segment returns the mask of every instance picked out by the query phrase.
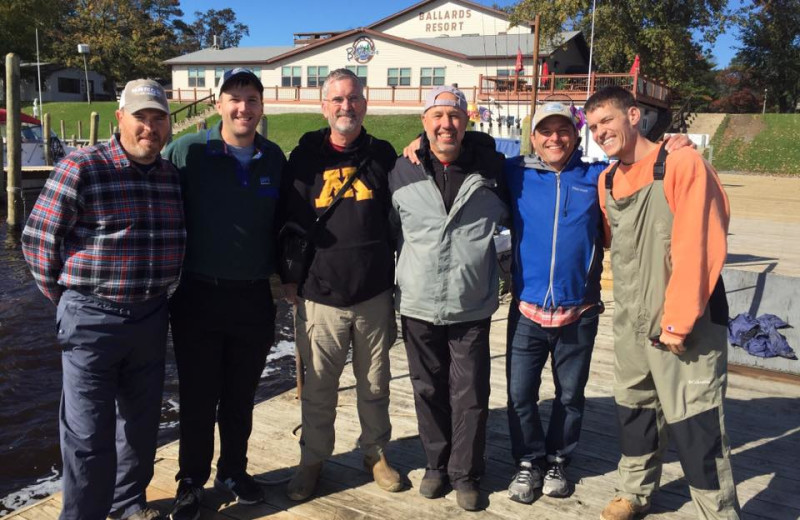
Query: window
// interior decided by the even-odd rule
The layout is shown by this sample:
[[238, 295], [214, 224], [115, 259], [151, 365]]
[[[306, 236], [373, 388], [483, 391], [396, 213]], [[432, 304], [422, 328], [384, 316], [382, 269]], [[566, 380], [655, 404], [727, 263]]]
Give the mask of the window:
[[387, 86], [411, 86], [411, 68], [389, 68], [387, 78]]
[[307, 87], [321, 87], [325, 80], [329, 72], [328, 66], [307, 66]]
[[363, 86], [367, 86], [367, 66], [358, 65], [360, 66], [346, 66], [346, 69], [354, 73], [358, 77], [361, 82]]
[[82, 81], [79, 79], [60, 77], [58, 79], [58, 91], [63, 93], [81, 94], [81, 85]]
[[205, 68], [195, 68], [193, 67], [188, 69], [189, 76], [188, 83], [188, 87], [205, 87]]
[[284, 87], [301, 87], [301, 66], [283, 66], [282, 69], [282, 76], [281, 85]]
[[445, 67], [438, 67], [436, 68], [421, 68], [420, 73], [420, 86], [441, 86], [445, 84]]
[[497, 69], [496, 74], [497, 76], [504, 77], [509, 77], [513, 75], [511, 69]]
[[215, 69], [215, 76], [214, 83], [215, 87], [218, 87], [221, 79], [225, 70], [224, 68], [218, 67], [216, 68]]

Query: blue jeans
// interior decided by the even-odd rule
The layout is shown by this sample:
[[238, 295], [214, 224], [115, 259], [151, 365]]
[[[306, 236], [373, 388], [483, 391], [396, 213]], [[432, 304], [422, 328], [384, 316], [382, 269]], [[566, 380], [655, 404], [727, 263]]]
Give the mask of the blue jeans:
[[[562, 327], [543, 327], [520, 314], [518, 302], [514, 301], [509, 312], [506, 364], [508, 391], [508, 415], [513, 457], [517, 464], [522, 461], [530, 461], [543, 464], [547, 456], [555, 457], [566, 464], [575, 448], [579, 439], [585, 402], [584, 389], [588, 379], [590, 363], [599, 319], [599, 305], [584, 312], [578, 320]], [[555, 386], [555, 394], [546, 439], [542, 425], [538, 405], [541, 374], [549, 356], [552, 356], [553, 377]]]

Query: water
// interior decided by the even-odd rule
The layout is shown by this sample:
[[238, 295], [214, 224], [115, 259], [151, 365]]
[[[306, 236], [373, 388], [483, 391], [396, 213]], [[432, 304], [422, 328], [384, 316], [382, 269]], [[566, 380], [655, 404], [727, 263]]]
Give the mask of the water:
[[[58, 442], [58, 411], [61, 389], [61, 373], [60, 350], [55, 340], [55, 306], [38, 291], [22, 256], [18, 234], [9, 232], [5, 223], [5, 208], [2, 208], [0, 232], [0, 516], [60, 490], [61, 460]], [[289, 307], [281, 301], [278, 305], [276, 345], [271, 351], [255, 400], [261, 401], [287, 390], [295, 384], [294, 346]], [[178, 412], [177, 374], [170, 340], [167, 351], [166, 374], [159, 437], [160, 445], [177, 438]]]

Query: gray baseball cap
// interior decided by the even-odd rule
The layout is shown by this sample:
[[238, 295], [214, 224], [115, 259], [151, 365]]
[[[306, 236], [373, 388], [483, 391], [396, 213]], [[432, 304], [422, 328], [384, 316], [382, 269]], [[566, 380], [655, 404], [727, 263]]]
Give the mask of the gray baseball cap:
[[533, 119], [532, 132], [545, 119], [552, 116], [560, 116], [568, 120], [571, 124], [577, 128], [575, 117], [569, 105], [559, 102], [549, 102], [536, 109]]
[[120, 98], [119, 108], [131, 113], [135, 113], [144, 109], [156, 109], [168, 114], [170, 113], [169, 104], [163, 87], [154, 80], [144, 79], [136, 79], [128, 82], [125, 87]]
[[[439, 86], [432, 89], [427, 93], [423, 113], [435, 106], [452, 106], [460, 109], [466, 114], [468, 104], [465, 95], [458, 88], [450, 86]], [[444, 99], [437, 99], [437, 97], [444, 93], [449, 93], [455, 96], [456, 100]]]

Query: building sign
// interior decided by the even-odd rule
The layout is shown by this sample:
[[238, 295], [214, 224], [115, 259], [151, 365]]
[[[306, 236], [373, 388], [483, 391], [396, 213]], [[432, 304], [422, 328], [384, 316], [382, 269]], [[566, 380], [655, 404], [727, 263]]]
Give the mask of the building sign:
[[471, 9], [443, 9], [419, 13], [419, 20], [425, 23], [425, 32], [434, 32], [436, 33], [463, 30], [464, 20], [471, 18]]
[[375, 47], [375, 44], [372, 39], [366, 36], [361, 36], [355, 40], [352, 47], [347, 48], [347, 60], [363, 64], [369, 62], [378, 52]]

